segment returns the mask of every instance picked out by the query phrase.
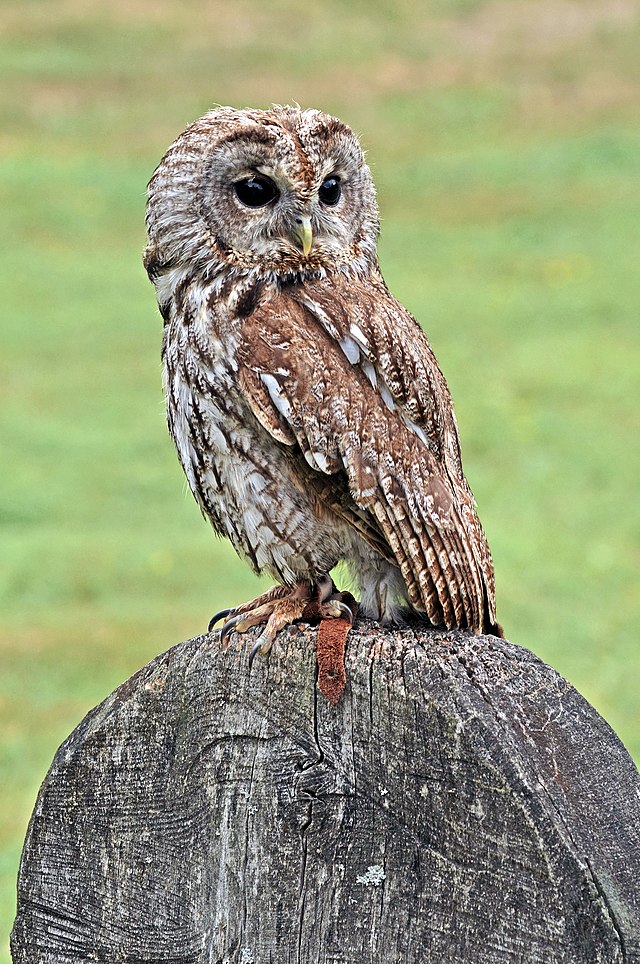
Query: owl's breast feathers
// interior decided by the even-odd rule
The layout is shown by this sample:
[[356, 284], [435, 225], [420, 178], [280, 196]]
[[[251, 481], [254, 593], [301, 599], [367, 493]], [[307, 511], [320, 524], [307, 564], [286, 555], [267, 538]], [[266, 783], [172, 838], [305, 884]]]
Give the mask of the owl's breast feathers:
[[286, 287], [270, 297], [251, 296], [253, 310], [238, 318], [235, 362], [241, 390], [259, 424], [296, 459], [300, 475], [341, 519], [358, 529], [373, 549], [399, 565], [412, 605], [425, 612], [434, 624], [485, 631], [495, 628], [495, 586], [491, 556], [461, 464], [457, 428], [447, 385], [424, 335], [415, 319], [390, 295], [380, 276], [354, 280], [338, 274], [324, 280]]

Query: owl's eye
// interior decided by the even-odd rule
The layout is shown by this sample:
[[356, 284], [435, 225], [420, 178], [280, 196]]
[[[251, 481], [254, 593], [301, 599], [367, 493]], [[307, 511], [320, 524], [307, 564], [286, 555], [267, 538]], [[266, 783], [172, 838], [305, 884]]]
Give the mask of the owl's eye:
[[318, 194], [320, 201], [325, 204], [333, 206], [338, 203], [341, 196], [341, 188], [340, 179], [335, 176], [330, 176], [324, 180], [319, 189]]
[[237, 197], [241, 203], [249, 207], [261, 207], [267, 205], [279, 196], [278, 190], [273, 182], [268, 177], [261, 175], [255, 175], [241, 180], [233, 185]]

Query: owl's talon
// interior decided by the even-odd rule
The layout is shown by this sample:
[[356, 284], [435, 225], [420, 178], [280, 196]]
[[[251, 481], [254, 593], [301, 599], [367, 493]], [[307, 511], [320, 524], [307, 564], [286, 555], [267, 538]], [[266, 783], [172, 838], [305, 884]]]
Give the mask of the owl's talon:
[[221, 628], [220, 633], [220, 640], [221, 642], [234, 630], [241, 619], [241, 616], [237, 615], [233, 616], [225, 622]]
[[249, 657], [249, 667], [250, 669], [255, 658], [258, 653], [263, 656], [268, 654], [271, 650], [274, 644], [275, 638], [277, 633], [281, 627], [278, 625], [279, 621], [272, 622], [270, 618], [264, 630], [252, 647]]
[[333, 604], [340, 610], [351, 626], [353, 626], [354, 620], [354, 614], [352, 610], [344, 602], [340, 601], [334, 601]]
[[249, 669], [251, 669], [253, 663], [256, 656], [261, 649], [262, 643], [260, 638], [253, 646], [249, 655], [248, 661]]
[[235, 612], [233, 608], [228, 608], [218, 611], [210, 620], [208, 626], [208, 633], [212, 632], [214, 627], [219, 620], [224, 618]]
[[338, 593], [329, 577], [325, 577], [313, 585], [306, 581], [301, 581], [293, 589], [279, 584], [254, 600], [232, 610], [224, 610], [213, 618], [211, 625], [218, 619], [229, 616], [219, 630], [221, 643], [233, 632], [242, 635], [254, 626], [263, 625], [262, 632], [249, 651], [248, 664], [251, 669], [258, 653], [265, 656], [271, 649], [279, 632], [286, 627], [303, 619], [312, 621], [341, 619], [349, 623], [347, 630], [353, 625], [357, 605], [350, 593]]

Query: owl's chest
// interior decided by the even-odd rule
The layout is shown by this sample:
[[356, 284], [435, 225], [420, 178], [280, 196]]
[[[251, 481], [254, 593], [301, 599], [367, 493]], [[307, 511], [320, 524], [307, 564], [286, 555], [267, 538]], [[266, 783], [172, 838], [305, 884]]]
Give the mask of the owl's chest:
[[260, 518], [273, 512], [272, 502], [276, 475], [286, 492], [289, 486], [281, 448], [268, 435], [253, 415], [240, 385], [234, 337], [224, 339], [214, 332], [208, 334], [207, 339], [197, 338], [187, 326], [179, 330], [175, 327], [167, 333], [164, 354], [164, 376], [168, 426], [191, 489], [202, 510], [208, 515], [217, 530], [238, 542], [238, 532], [255, 528]]
[[166, 397], [168, 426], [190, 486], [203, 509], [210, 511], [224, 496], [222, 478], [231, 490], [246, 488], [246, 478], [251, 470], [251, 453], [257, 429], [239, 385], [236, 357], [237, 344], [232, 336], [223, 339], [215, 330], [199, 331], [191, 324], [172, 324], [165, 335], [163, 376]]
[[204, 358], [193, 344], [182, 341], [176, 347], [166, 343], [164, 374], [167, 402], [168, 425], [191, 489], [201, 508], [219, 533], [229, 538], [236, 550], [246, 557], [256, 571], [266, 569], [278, 578], [291, 583], [298, 578], [312, 578], [316, 571], [329, 571], [341, 557], [343, 537], [335, 519], [324, 509], [297, 469], [295, 452], [273, 438], [255, 417], [243, 393], [234, 358], [215, 345]]

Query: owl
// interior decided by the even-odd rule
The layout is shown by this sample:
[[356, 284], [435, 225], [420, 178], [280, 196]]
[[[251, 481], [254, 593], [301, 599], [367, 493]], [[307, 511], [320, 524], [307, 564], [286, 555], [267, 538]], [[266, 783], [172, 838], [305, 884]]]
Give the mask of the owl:
[[497, 633], [493, 564], [462, 467], [457, 426], [447, 385], [420, 325], [388, 291], [376, 260], [379, 219], [373, 180], [357, 138], [342, 121], [317, 110], [275, 105], [271, 110], [217, 108], [190, 125], [169, 148], [149, 182], [146, 222], [149, 236], [143, 260], [164, 319], [163, 372], [169, 430], [193, 495], [216, 532], [226, 537], [257, 573], [268, 572], [278, 584], [255, 600], [218, 615], [228, 617], [223, 631], [263, 627], [253, 651], [268, 652], [279, 630], [312, 610], [322, 618], [341, 617], [345, 611], [344, 596], [335, 589], [330, 573], [341, 561], [354, 573], [362, 614], [388, 625], [417, 613], [435, 627]]

